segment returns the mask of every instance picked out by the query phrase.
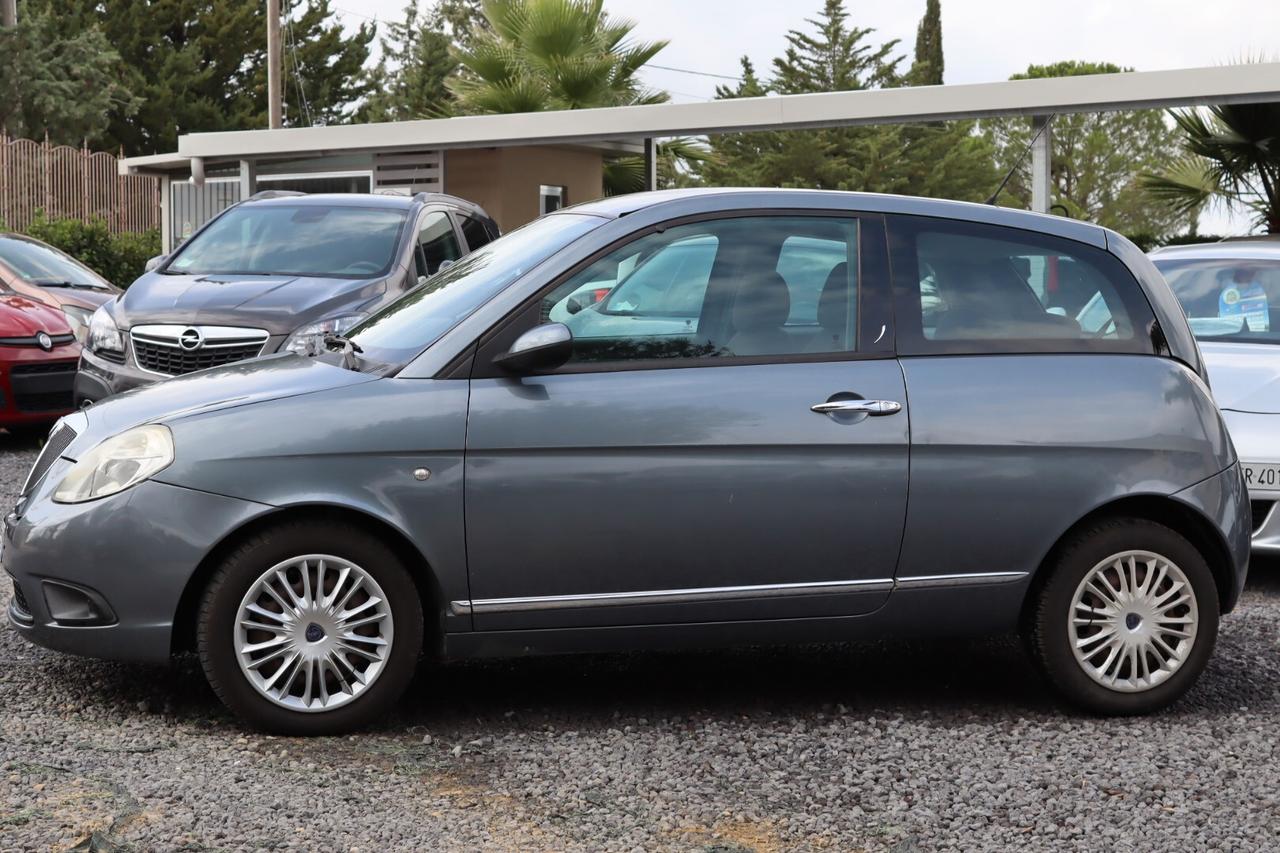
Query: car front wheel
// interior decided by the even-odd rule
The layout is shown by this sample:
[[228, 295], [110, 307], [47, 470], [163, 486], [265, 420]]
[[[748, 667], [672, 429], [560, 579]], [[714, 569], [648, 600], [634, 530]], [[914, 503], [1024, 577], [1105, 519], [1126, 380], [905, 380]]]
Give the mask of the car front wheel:
[[393, 551], [361, 529], [343, 524], [304, 522], [282, 525], [250, 537], [230, 553], [209, 582], [199, 614], [197, 645], [202, 665], [214, 691], [239, 717], [256, 728], [284, 734], [331, 734], [359, 728], [388, 711], [410, 681], [422, 642], [422, 612], [414, 581]]
[[1028, 641], [1033, 657], [1054, 688], [1068, 701], [1091, 712], [1112, 715], [1142, 714], [1165, 707], [1178, 699], [1195, 683], [1212, 653], [1218, 628], [1219, 605], [1216, 584], [1204, 557], [1190, 542], [1166, 526], [1140, 518], [1103, 521], [1072, 537], [1046, 569], [1050, 573], [1035, 602], [1028, 627]]

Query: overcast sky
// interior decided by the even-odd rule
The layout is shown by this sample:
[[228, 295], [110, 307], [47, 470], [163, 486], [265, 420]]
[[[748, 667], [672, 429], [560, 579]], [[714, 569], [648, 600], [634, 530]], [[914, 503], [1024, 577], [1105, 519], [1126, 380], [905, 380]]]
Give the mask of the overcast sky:
[[[1275, 0], [947, 0], [942, 0], [946, 83], [970, 83], [1003, 80], [1033, 63], [1042, 64], [1068, 59], [1107, 61], [1142, 70], [1216, 65], [1247, 56], [1265, 55], [1280, 60], [1280, 3]], [[815, 15], [823, 0], [608, 0], [605, 7], [613, 14], [635, 20], [638, 39], [669, 39], [670, 45], [655, 58], [654, 63], [701, 74], [646, 68], [645, 78], [651, 86], [669, 91], [676, 102], [710, 99], [717, 83], [731, 83], [702, 74], [738, 75], [738, 57], [748, 55], [765, 76], [772, 58], [784, 50], [787, 30], [806, 27], [803, 19]], [[909, 53], [926, 0], [845, 0], [854, 26], [875, 28], [874, 41], [901, 39], [903, 53]], [[404, 0], [334, 0], [336, 11], [353, 27], [369, 18], [399, 20]], [[1201, 225], [1206, 230], [1226, 223], [1215, 217]]]

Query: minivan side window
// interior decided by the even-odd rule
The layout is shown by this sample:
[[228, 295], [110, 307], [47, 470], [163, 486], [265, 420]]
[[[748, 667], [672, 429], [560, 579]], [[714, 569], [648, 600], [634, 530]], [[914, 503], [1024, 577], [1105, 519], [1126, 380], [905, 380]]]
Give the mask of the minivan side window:
[[898, 351], [903, 354], [1057, 352], [1153, 352], [1149, 331], [1153, 315], [1139, 284], [1118, 259], [1098, 248], [1080, 242], [1013, 228], [904, 216], [890, 219], [898, 322]]
[[419, 277], [424, 278], [435, 274], [446, 261], [451, 263], [456, 261], [462, 256], [449, 215], [441, 211], [432, 211], [425, 214], [420, 221], [417, 248], [415, 252], [415, 260]]
[[576, 340], [571, 363], [703, 358], [762, 357], [849, 352], [855, 348], [858, 296], [857, 219], [813, 216], [753, 216], [683, 224], [648, 233], [609, 252], [552, 289], [541, 301], [540, 320], [567, 324]]
[[489, 242], [493, 239], [484, 223], [478, 219], [464, 214], [459, 216], [461, 229], [469, 251], [474, 251]]

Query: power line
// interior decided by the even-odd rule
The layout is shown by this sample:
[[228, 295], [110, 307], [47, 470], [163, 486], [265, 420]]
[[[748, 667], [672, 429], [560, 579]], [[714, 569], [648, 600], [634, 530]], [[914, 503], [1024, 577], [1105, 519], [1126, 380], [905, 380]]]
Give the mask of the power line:
[[305, 82], [302, 75], [301, 67], [297, 53], [297, 40], [294, 32], [291, 14], [285, 16], [285, 30], [289, 49], [295, 72], [295, 87], [298, 92], [301, 107], [307, 126], [313, 126], [314, 122], [310, 105], [305, 92]]
[[667, 66], [650, 63], [646, 63], [645, 67], [693, 75], [720, 79], [738, 82], [742, 82], [742, 78], [735, 76]]

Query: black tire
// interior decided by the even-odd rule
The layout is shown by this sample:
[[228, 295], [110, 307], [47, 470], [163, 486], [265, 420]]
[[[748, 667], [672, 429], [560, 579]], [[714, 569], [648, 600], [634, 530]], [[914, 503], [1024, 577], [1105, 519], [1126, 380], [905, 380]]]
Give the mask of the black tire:
[[[422, 647], [423, 621], [420, 597], [411, 575], [394, 551], [361, 528], [345, 523], [328, 520], [288, 522], [256, 533], [237, 546], [216, 569], [204, 593], [197, 621], [197, 651], [207, 678], [215, 693], [239, 718], [252, 727], [272, 733], [303, 736], [336, 734], [358, 729], [388, 713], [410, 682]], [[326, 711], [307, 712], [281, 707], [260, 694], [240, 668], [233, 640], [240, 603], [253, 583], [268, 569], [295, 556], [326, 553], [358, 564], [383, 589], [394, 625], [394, 641], [383, 669], [371, 684], [347, 703]]]
[[[1032, 603], [1024, 633], [1031, 656], [1054, 690], [1066, 701], [1089, 712], [1108, 716], [1141, 715], [1164, 708], [1182, 697], [1198, 679], [1212, 654], [1218, 631], [1220, 607], [1217, 586], [1204, 556], [1186, 539], [1165, 525], [1143, 519], [1113, 519], [1097, 522], [1071, 537], [1044, 568], [1048, 575]], [[1077, 588], [1094, 567], [1109, 557], [1130, 550], [1150, 551], [1169, 559], [1182, 571], [1194, 596], [1198, 615], [1196, 637], [1182, 665], [1163, 681], [1141, 692], [1120, 692], [1097, 683], [1077, 660], [1068, 633], [1068, 622]]]

